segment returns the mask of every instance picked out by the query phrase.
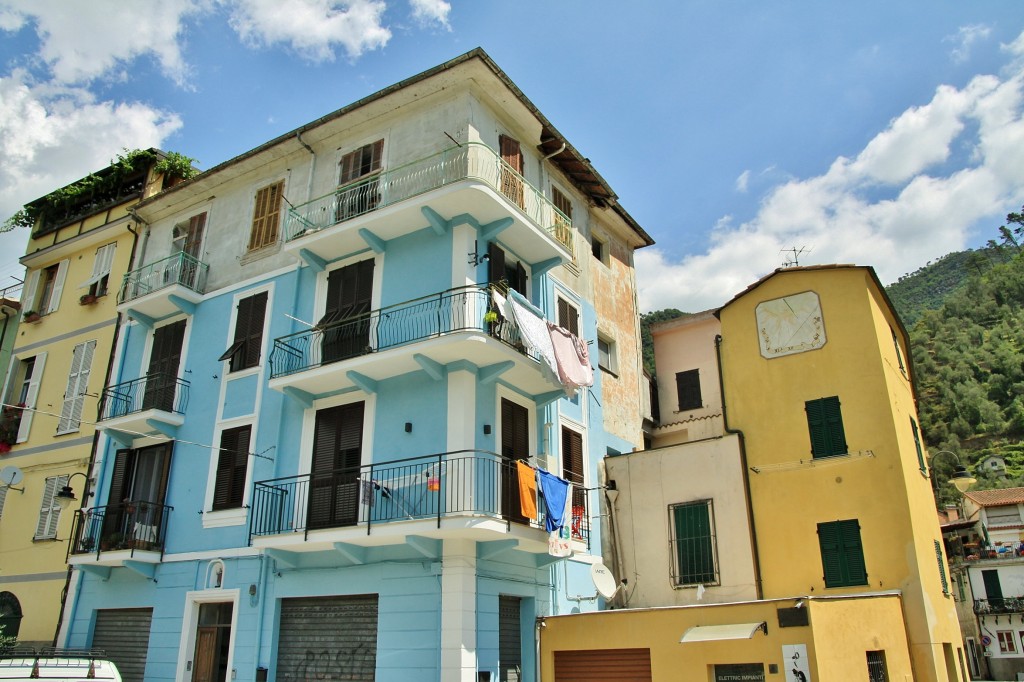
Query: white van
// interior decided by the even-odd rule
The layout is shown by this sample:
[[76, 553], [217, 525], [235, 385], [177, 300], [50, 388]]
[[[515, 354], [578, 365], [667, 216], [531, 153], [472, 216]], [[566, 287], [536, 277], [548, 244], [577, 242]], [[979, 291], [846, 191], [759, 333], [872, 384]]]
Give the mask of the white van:
[[121, 682], [121, 677], [114, 663], [106, 659], [104, 651], [92, 649], [15, 649], [0, 651], [0, 681], [17, 680], [21, 681], [42, 680], [57, 682], [88, 682], [92, 681], [113, 682]]

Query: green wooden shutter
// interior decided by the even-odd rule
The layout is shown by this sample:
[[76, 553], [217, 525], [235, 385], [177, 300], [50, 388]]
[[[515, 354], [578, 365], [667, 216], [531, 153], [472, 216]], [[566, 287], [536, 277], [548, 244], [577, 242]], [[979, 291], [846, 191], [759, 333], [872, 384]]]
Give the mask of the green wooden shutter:
[[841, 587], [867, 584], [867, 577], [860, 535], [860, 528], [857, 520], [845, 520], [818, 524], [819, 541], [826, 587]]
[[673, 516], [676, 538], [676, 553], [678, 574], [677, 579], [678, 584], [707, 584], [717, 582], [715, 570], [710, 518], [710, 505], [704, 501], [696, 503], [673, 506]]
[[910, 417], [910, 423], [915, 443], [916, 451], [919, 463], [919, 467], [922, 472], [926, 472], [927, 468], [920, 439], [919, 429], [917, 424], [913, 417]]
[[940, 542], [936, 540], [933, 541], [938, 566], [943, 594], [948, 596], [950, 593], [946, 572], [946, 567], [943, 555], [942, 546]]
[[829, 397], [805, 402], [805, 406], [811, 443], [812, 457], [822, 457], [846, 454], [848, 449], [845, 439], [840, 403], [838, 397]]

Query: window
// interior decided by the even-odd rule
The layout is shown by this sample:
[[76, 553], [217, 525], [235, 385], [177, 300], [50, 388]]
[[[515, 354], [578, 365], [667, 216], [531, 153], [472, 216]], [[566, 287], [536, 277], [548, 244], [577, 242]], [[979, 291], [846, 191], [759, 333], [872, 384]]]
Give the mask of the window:
[[79, 431], [80, 422], [89, 380], [90, 372], [97, 341], [92, 340], [75, 346], [61, 413], [57, 430], [57, 435]]
[[376, 208], [380, 200], [378, 182], [377, 178], [362, 180], [380, 171], [382, 162], [383, 138], [344, 155], [340, 161], [339, 188], [337, 195], [337, 206], [335, 219], [339, 222], [360, 215]]
[[593, 257], [603, 263], [607, 264], [608, 251], [606, 242], [595, 235], [592, 234], [591, 239], [591, 250]]
[[97, 297], [107, 295], [109, 287], [109, 280], [117, 244], [111, 243], [97, 249], [90, 278], [83, 283], [79, 288], [88, 288], [87, 294]]
[[703, 407], [699, 376], [699, 369], [695, 369], [676, 373], [676, 383], [678, 403], [678, 411], [694, 410]]
[[715, 556], [715, 540], [711, 500], [703, 500], [669, 506], [674, 552], [673, 581], [678, 586], [716, 584], [718, 580]]
[[845, 438], [839, 399], [835, 396], [805, 402], [805, 406], [810, 434], [812, 456], [816, 458], [846, 454], [848, 450]]
[[599, 334], [597, 339], [598, 357], [598, 367], [612, 374], [617, 374], [617, 360], [616, 345], [614, 341], [606, 338]]
[[32, 408], [36, 405], [40, 382], [45, 364], [47, 354], [45, 352], [32, 357], [21, 360], [16, 378], [9, 401], [17, 405], [24, 405], [28, 409], [22, 410], [19, 421], [16, 442], [21, 443], [28, 440], [33, 416]]
[[1013, 633], [1012, 631], [996, 631], [1000, 652], [1006, 654], [1006, 653], [1013, 654], [1017, 651]]
[[43, 315], [55, 312], [58, 308], [66, 276], [69, 260], [63, 260], [57, 264], [30, 273], [23, 288], [24, 313], [34, 312]]
[[502, 193], [520, 207], [524, 207], [523, 155], [518, 141], [508, 136], [499, 135], [499, 148], [502, 161], [500, 168], [500, 187]]
[[203, 212], [181, 223], [175, 225], [173, 231], [173, 244], [176, 251], [186, 254], [196, 259], [200, 259], [201, 248], [207, 214]]
[[867, 576], [861, 541], [859, 521], [852, 519], [818, 524], [817, 529], [824, 572], [825, 587], [842, 587], [867, 584]]
[[933, 541], [940, 577], [943, 594], [949, 597], [950, 593], [946, 572], [946, 565], [943, 556], [942, 545], [938, 540]]
[[557, 307], [558, 325], [571, 333], [578, 338], [580, 337], [579, 328], [579, 311], [574, 305], [565, 299], [559, 296], [557, 299]]
[[266, 291], [252, 296], [241, 299], [236, 306], [236, 315], [233, 341], [231, 345], [218, 359], [221, 361], [230, 360], [229, 372], [234, 372], [258, 366], [261, 358], [264, 324], [268, 295]]
[[914, 418], [910, 416], [910, 424], [914, 439], [919, 466], [920, 471], [927, 472], [927, 468], [923, 452], [918, 425]]
[[37, 527], [34, 537], [35, 540], [56, 539], [58, 525], [61, 508], [56, 496], [59, 491], [68, 484], [69, 476], [62, 475], [46, 478]]
[[528, 291], [528, 279], [526, 270], [522, 263], [515, 260], [499, 246], [494, 242], [489, 242], [488, 247], [488, 255], [489, 281], [494, 284], [503, 283], [528, 299], [530, 298]]
[[284, 181], [257, 190], [255, 199], [253, 219], [248, 247], [249, 252], [276, 243], [278, 236], [278, 228], [280, 221], [280, 212]]
[[228, 429], [222, 431], [212, 507], [214, 511], [241, 507], [243, 503], [251, 439], [251, 425]]
[[554, 223], [555, 235], [558, 240], [563, 243], [571, 243], [572, 207], [571, 200], [557, 188], [552, 185], [552, 203], [557, 210], [554, 215]]
[[901, 349], [897, 335], [894, 329], [890, 327], [896, 355], [900, 371], [906, 373], [905, 366]]
[[340, 162], [340, 168], [339, 185], [343, 186], [380, 170], [382, 163], [383, 139], [361, 147], [344, 155]]
[[888, 682], [887, 670], [884, 651], [866, 651], [869, 682]]

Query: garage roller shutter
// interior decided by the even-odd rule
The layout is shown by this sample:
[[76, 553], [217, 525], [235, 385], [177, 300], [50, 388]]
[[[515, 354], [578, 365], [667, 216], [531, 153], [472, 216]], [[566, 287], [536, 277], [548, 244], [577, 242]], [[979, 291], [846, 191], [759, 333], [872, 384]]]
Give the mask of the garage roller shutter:
[[121, 675], [123, 682], [143, 682], [152, 620], [152, 608], [142, 609], [122, 609], [98, 610], [96, 614], [96, 623], [92, 646], [104, 650], [108, 658], [115, 663]]
[[355, 596], [282, 599], [277, 662], [277, 681], [282, 682], [311, 679], [374, 681], [376, 665], [378, 595], [358, 595]]
[[619, 649], [568, 651], [555, 651], [555, 682], [593, 682], [597, 681], [620, 682], [652, 682], [651, 672], [650, 649]]

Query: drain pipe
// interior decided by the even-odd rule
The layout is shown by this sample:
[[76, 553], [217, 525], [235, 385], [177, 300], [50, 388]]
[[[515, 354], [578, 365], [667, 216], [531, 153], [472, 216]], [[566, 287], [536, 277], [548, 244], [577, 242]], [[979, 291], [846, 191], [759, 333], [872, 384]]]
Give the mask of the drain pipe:
[[546, 627], [544, 616], [540, 616], [535, 619], [535, 675], [534, 682], [540, 682], [541, 678], [541, 649], [540, 638], [542, 629]]
[[718, 334], [715, 338], [715, 346], [718, 369], [718, 375], [722, 407], [723, 422], [725, 434], [738, 435], [744, 495], [747, 509], [748, 522], [751, 530], [751, 545], [752, 557], [754, 566], [756, 599], [760, 601], [763, 597], [763, 592], [759, 556], [757, 536], [749, 480], [749, 473], [745, 443], [745, 437], [742, 430], [729, 428], [724, 385], [724, 372], [721, 353], [722, 335]]
[[[616, 565], [616, 571], [619, 575], [620, 585], [623, 578], [623, 561], [621, 551], [621, 545], [618, 524], [617, 515], [614, 508], [620, 493], [616, 488], [606, 487], [605, 494], [608, 504], [609, 516], [611, 523], [612, 540]], [[621, 600], [623, 609], [627, 606], [627, 598], [624, 592]]]

